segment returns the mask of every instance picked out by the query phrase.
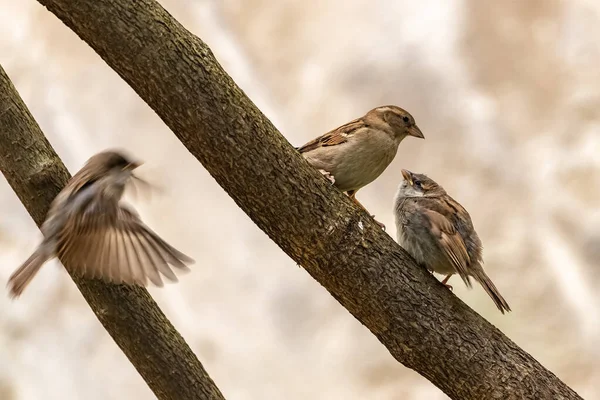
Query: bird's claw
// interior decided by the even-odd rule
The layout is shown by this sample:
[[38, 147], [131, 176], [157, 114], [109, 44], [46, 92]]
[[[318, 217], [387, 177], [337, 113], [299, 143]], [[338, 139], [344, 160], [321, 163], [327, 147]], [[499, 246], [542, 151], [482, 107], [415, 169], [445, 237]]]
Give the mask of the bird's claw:
[[386, 228], [385, 224], [382, 223], [376, 220], [374, 215], [371, 215], [371, 216], [376, 224], [380, 226], [385, 232]]
[[453, 291], [453, 287], [451, 285], [447, 284], [448, 280], [451, 278], [452, 274], [448, 274], [445, 278], [445, 279], [441, 281], [442, 284], [451, 291]]
[[319, 169], [319, 171], [325, 178], [331, 182], [331, 185], [334, 185], [335, 183], [335, 177], [329, 172], [325, 170], [321, 169]]

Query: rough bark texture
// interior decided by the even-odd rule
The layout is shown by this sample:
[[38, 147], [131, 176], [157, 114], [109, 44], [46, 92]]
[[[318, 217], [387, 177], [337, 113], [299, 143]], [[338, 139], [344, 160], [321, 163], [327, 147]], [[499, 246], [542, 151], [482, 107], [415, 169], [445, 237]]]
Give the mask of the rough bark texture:
[[420, 373], [454, 399], [576, 399], [577, 394], [440, 284], [429, 273], [415, 265], [411, 258], [361, 210], [335, 189], [302, 159], [219, 65], [207, 45], [189, 32], [154, 0], [38, 0], [92, 47], [155, 111], [251, 219], [294, 260], [301, 265], [359, 320], [373, 332], [397, 360]]
[[[172, 400], [193, 399], [225, 399], [186, 342], [168, 320], [144, 288], [105, 284], [101, 281], [73, 278], [76, 284], [100, 321], [145, 380], [158, 399]], [[43, 134], [6, 74], [0, 66], [0, 170], [20, 199], [38, 226], [42, 225], [51, 202], [70, 178], [68, 171]]]

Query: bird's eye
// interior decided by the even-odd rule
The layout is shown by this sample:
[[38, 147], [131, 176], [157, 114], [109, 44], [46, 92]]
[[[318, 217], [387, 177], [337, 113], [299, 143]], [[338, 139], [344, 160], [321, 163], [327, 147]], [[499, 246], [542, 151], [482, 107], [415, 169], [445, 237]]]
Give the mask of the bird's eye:
[[419, 180], [415, 180], [413, 183], [414, 186], [419, 189], [422, 189], [422, 182]]
[[410, 120], [408, 116], [405, 116], [402, 118], [405, 123], [409, 123], [410, 121]]

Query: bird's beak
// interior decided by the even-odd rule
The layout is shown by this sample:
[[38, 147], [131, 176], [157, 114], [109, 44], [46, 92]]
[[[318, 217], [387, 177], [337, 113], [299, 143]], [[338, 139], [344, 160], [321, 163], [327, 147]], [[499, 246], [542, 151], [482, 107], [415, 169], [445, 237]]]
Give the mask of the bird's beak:
[[404, 179], [405, 180], [412, 186], [412, 173], [409, 171], [405, 169], [402, 169], [401, 172]]
[[142, 162], [138, 162], [134, 161], [135, 162], [131, 162], [124, 167], [124, 170], [128, 170], [131, 171], [137, 168], [142, 165]]
[[409, 135], [417, 138], [421, 138], [424, 139], [424, 136], [420, 129], [419, 129], [417, 125], [412, 125], [409, 129]]

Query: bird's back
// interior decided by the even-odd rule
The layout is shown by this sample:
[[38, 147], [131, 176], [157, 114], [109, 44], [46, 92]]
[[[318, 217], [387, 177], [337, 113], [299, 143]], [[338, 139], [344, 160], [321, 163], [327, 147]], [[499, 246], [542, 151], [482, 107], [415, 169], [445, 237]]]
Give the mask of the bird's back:
[[434, 198], [422, 198], [424, 206], [443, 215], [447, 219], [449, 220], [464, 242], [471, 262], [480, 262], [482, 258], [482, 246], [480, 238], [475, 230], [470, 216], [467, 210], [459, 203], [446, 193], [440, 197], [440, 201], [435, 201]]

